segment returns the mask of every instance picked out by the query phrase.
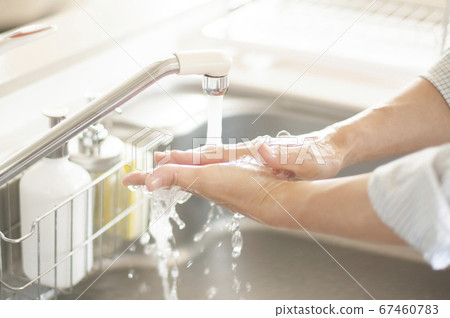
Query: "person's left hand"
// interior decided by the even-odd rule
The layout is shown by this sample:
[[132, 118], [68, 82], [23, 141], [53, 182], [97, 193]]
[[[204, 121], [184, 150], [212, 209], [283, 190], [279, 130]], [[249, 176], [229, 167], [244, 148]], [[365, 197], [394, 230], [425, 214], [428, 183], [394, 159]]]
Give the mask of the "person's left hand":
[[[302, 201], [298, 199], [303, 196], [307, 197], [306, 186], [303, 194], [299, 186], [308, 182], [292, 182], [281, 178], [270, 168], [253, 164], [245, 164], [221, 163], [200, 166], [167, 164], [159, 167], [151, 174], [136, 172], [128, 174], [122, 181], [124, 185], [145, 185], [150, 192], [160, 187], [180, 186], [186, 191], [210, 200], [235, 212], [241, 213], [259, 222], [278, 227], [297, 227], [292, 217], [287, 211], [298, 211]], [[295, 208], [289, 204], [295, 204]]]
[[262, 136], [250, 141], [233, 144], [225, 144], [217, 146], [209, 145], [184, 151], [176, 150], [165, 152], [155, 152], [155, 161], [159, 164], [168, 164], [166, 163], [193, 165], [204, 165], [229, 162], [233, 162], [245, 156], [250, 156], [263, 165], [277, 171], [281, 171], [298, 180], [315, 180], [333, 178], [344, 166], [344, 161], [346, 150], [337, 136], [335, 129], [328, 127], [323, 130], [297, 136], [290, 136], [276, 137]]

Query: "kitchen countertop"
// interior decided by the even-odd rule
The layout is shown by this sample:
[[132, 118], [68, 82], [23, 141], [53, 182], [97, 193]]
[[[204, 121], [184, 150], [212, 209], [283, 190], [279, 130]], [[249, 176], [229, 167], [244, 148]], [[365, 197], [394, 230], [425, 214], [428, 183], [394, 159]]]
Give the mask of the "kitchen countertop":
[[[230, 76], [230, 90], [249, 95], [286, 99], [303, 104], [315, 105], [325, 111], [350, 115], [386, 99], [415, 76], [417, 70], [396, 73], [373, 65], [355, 64], [327, 54], [309, 69], [313, 57], [300, 54], [296, 57], [262, 51], [255, 48], [235, 47], [204, 36], [201, 32], [202, 26], [216, 16], [223, 15], [225, 8], [204, 0], [199, 0], [188, 6], [169, 11], [170, 1], [152, 12], [150, 7], [144, 7], [149, 13], [148, 22], [141, 14], [136, 17], [136, 11], [120, 15], [122, 21], [115, 21], [98, 9], [105, 5], [101, 0], [98, 8], [86, 6], [84, 11], [77, 7], [39, 21], [58, 24], [59, 30], [51, 35], [13, 50], [0, 57], [0, 111], [2, 115], [0, 121], [0, 139], [1, 159], [9, 151], [13, 151], [47, 130], [47, 121], [41, 114], [41, 110], [49, 106], [66, 106], [73, 112], [84, 105], [86, 94], [90, 95], [105, 91], [139, 70], [144, 65], [178, 50], [212, 48], [221, 48], [231, 53], [235, 59]], [[154, 107], [162, 126], [170, 126], [170, 121], [182, 116], [173, 116], [178, 106], [159, 88], [153, 87], [136, 100], [140, 103], [164, 103], [173, 107]], [[201, 82], [196, 78], [183, 79], [173, 78], [161, 80], [160, 85], [170, 94], [181, 82]], [[200, 113], [205, 106], [198, 102], [196, 96], [187, 96], [184, 102], [196, 105], [193, 112]], [[109, 7], [110, 12], [121, 12], [123, 6]], [[133, 0], [134, 6], [144, 5], [142, 0]], [[134, 100], [128, 103], [132, 109]], [[262, 110], [268, 105], [260, 105]]]

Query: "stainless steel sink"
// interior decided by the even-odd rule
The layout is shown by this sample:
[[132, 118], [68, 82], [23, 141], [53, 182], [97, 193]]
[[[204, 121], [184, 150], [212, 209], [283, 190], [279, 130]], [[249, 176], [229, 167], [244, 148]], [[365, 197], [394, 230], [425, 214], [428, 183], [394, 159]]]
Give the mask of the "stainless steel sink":
[[[213, 299], [371, 299], [369, 293], [376, 299], [450, 299], [450, 271], [434, 271], [408, 248], [379, 246], [313, 234], [336, 261], [303, 231], [289, 231], [270, 228], [245, 219], [241, 227], [244, 240], [242, 254], [237, 260], [237, 277], [242, 283], [241, 291], [237, 294], [232, 288], [233, 276], [230, 240], [231, 236], [224, 227], [229, 215], [217, 220], [213, 230], [205, 235], [202, 241], [195, 243], [192, 238], [204, 224], [210, 203], [194, 196], [187, 203], [178, 206], [179, 215], [186, 223], [186, 229], [174, 231], [180, 253], [179, 266], [178, 294], [180, 299], [207, 299], [207, 293], [212, 286], [218, 290]], [[75, 299], [82, 293], [81, 299], [163, 299], [161, 281], [157, 273], [155, 257], [143, 254], [141, 244], [137, 243], [114, 262], [104, 262], [103, 268], [95, 271], [69, 293], [60, 295], [64, 299]], [[326, 118], [322, 116], [299, 114], [295, 111], [275, 106], [252, 125], [261, 108], [252, 110], [247, 109], [226, 113], [223, 124], [225, 141], [230, 137], [239, 137], [253, 138], [259, 135], [274, 135], [283, 128], [294, 134], [304, 133], [325, 127], [338, 118]], [[192, 137], [204, 137], [206, 128], [202, 127], [184, 135], [176, 137], [172, 145], [173, 150], [192, 148]], [[383, 162], [379, 161], [346, 169], [341, 176], [369, 171]], [[249, 104], [247, 100], [240, 100], [241, 104]], [[110, 265], [109, 269], [99, 276]]]

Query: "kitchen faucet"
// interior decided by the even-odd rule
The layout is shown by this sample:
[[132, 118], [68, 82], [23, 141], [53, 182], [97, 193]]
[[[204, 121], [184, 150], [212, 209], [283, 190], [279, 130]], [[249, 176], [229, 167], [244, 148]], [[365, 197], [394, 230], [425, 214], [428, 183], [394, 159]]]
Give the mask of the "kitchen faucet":
[[0, 186], [6, 183], [30, 166], [59, 147], [114, 110], [160, 79], [170, 74], [189, 75], [204, 75], [203, 88], [206, 94], [214, 96], [224, 95], [228, 88], [228, 74], [232, 62], [231, 57], [222, 51], [212, 50], [208, 51], [189, 51], [176, 53], [170, 58], [152, 63], [108, 92], [100, 96], [61, 123], [55, 126], [39, 138], [10, 157], [0, 164]]

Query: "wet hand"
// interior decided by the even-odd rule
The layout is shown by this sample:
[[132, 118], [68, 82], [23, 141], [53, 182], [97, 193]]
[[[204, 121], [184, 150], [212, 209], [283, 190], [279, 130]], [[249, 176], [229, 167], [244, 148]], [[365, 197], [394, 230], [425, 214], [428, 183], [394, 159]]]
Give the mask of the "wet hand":
[[207, 146], [185, 151], [180, 151], [176, 150], [164, 153], [155, 153], [155, 159], [158, 164], [166, 164], [168, 163], [190, 165], [205, 165], [209, 164], [231, 162], [244, 156], [251, 156], [263, 165], [271, 168], [277, 171], [285, 171], [289, 172], [290, 176], [299, 180], [313, 180], [330, 178], [335, 176], [339, 172], [342, 167], [344, 153], [333, 139], [333, 131], [331, 128], [316, 132], [299, 136], [287, 136], [275, 138], [267, 136], [257, 138], [253, 140], [236, 144], [231, 144], [219, 146]]
[[292, 186], [297, 182], [291, 182], [279, 177], [274, 170], [260, 165], [250, 164], [220, 163], [221, 164], [200, 165], [196, 166], [190, 165], [167, 164], [159, 167], [151, 174], [140, 172], [134, 172], [127, 175], [122, 181], [124, 185], [145, 185], [149, 191], [164, 187], [179, 186], [196, 195], [210, 200], [235, 212], [241, 213], [261, 223], [279, 227], [290, 227], [295, 226], [295, 222], [285, 210], [290, 208], [289, 202], [295, 203], [297, 209], [301, 204], [298, 194], [292, 198]]

